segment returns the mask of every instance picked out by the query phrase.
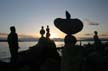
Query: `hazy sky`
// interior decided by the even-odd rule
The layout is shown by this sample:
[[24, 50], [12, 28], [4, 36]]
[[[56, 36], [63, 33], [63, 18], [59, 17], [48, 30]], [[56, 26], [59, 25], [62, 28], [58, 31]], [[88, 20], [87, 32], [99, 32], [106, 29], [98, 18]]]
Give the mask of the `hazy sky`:
[[16, 28], [18, 34], [32, 35], [37, 37], [41, 28], [41, 26], [44, 26], [45, 29], [48, 24], [51, 29], [52, 37], [54, 37], [56, 36], [57, 38], [62, 37], [64, 37], [65, 34], [58, 30], [54, 25], [54, 19], [59, 17], [60, 18], [65, 18], [65, 12], [67, 9], [70, 13], [72, 18], [78, 18], [82, 20], [84, 24], [84, 28], [83, 29], [80, 33], [76, 34], [77, 37], [80, 37], [91, 36], [95, 30], [99, 31], [100, 36], [108, 36], [108, 0], [0, 0], [0, 33], [9, 33], [9, 27], [14, 25]]

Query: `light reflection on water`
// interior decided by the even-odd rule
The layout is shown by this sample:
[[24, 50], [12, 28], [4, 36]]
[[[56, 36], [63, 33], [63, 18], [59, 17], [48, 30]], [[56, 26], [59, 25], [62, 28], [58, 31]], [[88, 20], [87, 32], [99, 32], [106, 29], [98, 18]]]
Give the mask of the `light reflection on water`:
[[[0, 59], [2, 59], [10, 57], [10, 54], [8, 44], [7, 42], [0, 42]], [[20, 47], [19, 51], [23, 51], [28, 49], [33, 46], [37, 44], [37, 42], [19, 42], [19, 47]], [[56, 46], [59, 47], [63, 46], [64, 43], [62, 42], [55, 42]]]
[[[10, 55], [8, 44], [7, 42], [0, 42], [0, 60], [8, 59], [9, 61], [8, 57], [9, 59]], [[23, 51], [28, 49], [33, 46], [37, 44], [37, 42], [19, 42], [19, 47], [20, 47], [19, 51]], [[64, 46], [64, 42], [63, 41], [59, 42], [61, 41], [57, 41], [56, 43], [55, 41], [56, 47], [60, 47]], [[87, 41], [83, 41], [82, 44], [83, 45], [89, 43]], [[77, 42], [78, 46], [80, 43], [81, 42]], [[89, 42], [92, 44], [93, 42], [94, 41]]]

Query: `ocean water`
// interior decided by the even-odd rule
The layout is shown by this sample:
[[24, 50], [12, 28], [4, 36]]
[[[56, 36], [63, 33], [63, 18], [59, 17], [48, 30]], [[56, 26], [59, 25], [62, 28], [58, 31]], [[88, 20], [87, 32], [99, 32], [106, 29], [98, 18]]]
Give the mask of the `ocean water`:
[[[10, 57], [10, 53], [9, 49], [8, 44], [7, 42], [0, 42], [0, 60], [7, 61], [8, 61]], [[19, 42], [19, 48], [20, 46], [19, 52], [22, 51], [26, 50], [33, 46], [37, 44], [37, 42]], [[64, 42], [55, 42], [56, 46], [59, 47], [64, 46]]]
[[[10, 53], [9, 49], [8, 44], [7, 42], [0, 42], [0, 60], [5, 61], [7, 61], [8, 62], [10, 57]], [[26, 50], [33, 46], [37, 44], [37, 42], [19, 42], [19, 48], [20, 46], [19, 52], [22, 51]], [[64, 42], [62, 41], [57, 41], [55, 42], [56, 46], [56, 47], [60, 47], [64, 46]], [[82, 44], [83, 45], [89, 43], [87, 41], [83, 41]], [[78, 41], [77, 44], [78, 45], [81, 43]], [[90, 43], [94, 43], [92, 42], [94, 41], [90, 42]]]

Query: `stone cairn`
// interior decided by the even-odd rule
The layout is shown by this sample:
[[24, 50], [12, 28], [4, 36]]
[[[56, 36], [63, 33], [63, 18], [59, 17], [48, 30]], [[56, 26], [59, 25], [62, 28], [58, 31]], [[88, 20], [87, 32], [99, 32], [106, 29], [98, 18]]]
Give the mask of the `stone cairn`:
[[44, 37], [45, 31], [43, 26], [42, 26], [40, 31], [41, 37]]
[[54, 24], [58, 29], [66, 34], [67, 34], [64, 39], [64, 40], [68, 41], [64, 43], [67, 44], [65, 43], [70, 43], [70, 39], [71, 40], [74, 42], [76, 38], [74, 38], [76, 37], [72, 35], [75, 34], [79, 32], [83, 29], [83, 24], [81, 20], [76, 18], [72, 19], [71, 20], [71, 16], [67, 10], [66, 12], [66, 18], [57, 18], [54, 20]]
[[49, 39], [50, 35], [50, 30], [49, 25], [47, 25], [46, 32], [46, 38]]

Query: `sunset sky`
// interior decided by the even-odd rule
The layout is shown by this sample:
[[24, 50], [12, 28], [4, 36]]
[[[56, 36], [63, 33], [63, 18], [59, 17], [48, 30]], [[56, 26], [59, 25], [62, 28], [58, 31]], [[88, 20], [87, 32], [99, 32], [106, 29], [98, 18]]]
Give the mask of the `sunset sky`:
[[70, 12], [71, 16], [71, 18], [78, 18], [84, 23], [84, 27], [82, 31], [75, 35], [77, 37], [89, 37], [93, 36], [93, 31], [97, 30], [99, 32], [99, 36], [102, 37], [108, 37], [108, 0], [0, 0], [0, 35], [3, 35], [4, 33], [8, 33], [10, 32], [9, 27], [14, 25], [16, 28], [17, 33], [23, 35], [29, 35], [35, 37], [40, 37], [39, 32], [41, 28], [41, 26], [44, 26], [45, 30], [48, 24], [49, 25], [51, 32], [51, 38], [64, 38], [65, 34], [58, 30], [54, 25], [54, 23], [53, 23], [55, 18], [65, 18], [65, 11], [68, 10]]

